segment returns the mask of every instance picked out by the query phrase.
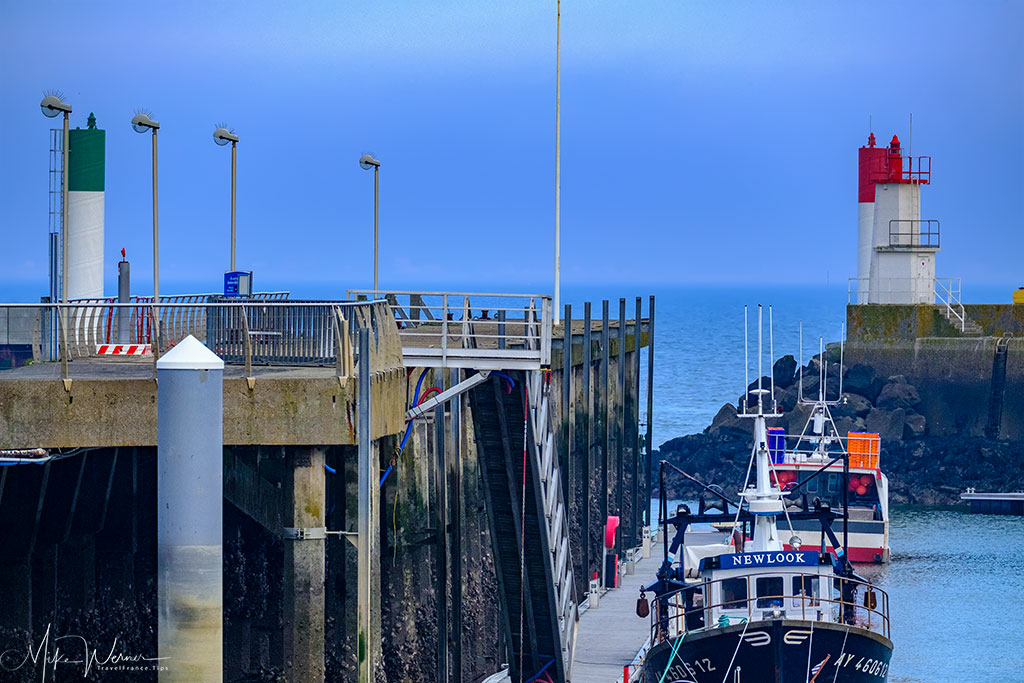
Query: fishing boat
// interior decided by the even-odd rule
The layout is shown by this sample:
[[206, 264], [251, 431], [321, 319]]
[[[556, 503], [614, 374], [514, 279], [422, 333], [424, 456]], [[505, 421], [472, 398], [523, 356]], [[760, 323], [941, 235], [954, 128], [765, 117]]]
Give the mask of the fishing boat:
[[[709, 485], [662, 460], [660, 476], [662, 533], [664, 558], [654, 583], [642, 589], [637, 605], [638, 616], [651, 618], [651, 645], [643, 662], [644, 681], [658, 683], [852, 683], [887, 681], [893, 645], [889, 631], [888, 598], [884, 592], [854, 572], [847, 553], [832, 527], [838, 516], [828, 500], [800, 495], [799, 506], [779, 486], [779, 477], [772, 459], [767, 422], [778, 413], [767, 406], [769, 389], [759, 387], [751, 391], [757, 403], [742, 402], [740, 416], [754, 420], [754, 439], [748, 472], [749, 484], [741, 489], [738, 502], [727, 497], [721, 488]], [[699, 485], [702, 493], [695, 513], [685, 504], [668, 513], [664, 479], [670, 470]], [[688, 529], [710, 526], [727, 530], [724, 540], [687, 540]], [[798, 521], [816, 524], [822, 543], [806, 546], [795, 526]], [[758, 356], [760, 365], [761, 311], [758, 307]]]
[[[790, 496], [799, 491], [829, 504], [833, 510], [849, 512], [836, 520], [835, 531], [842, 540], [849, 559], [855, 563], [887, 563], [890, 557], [889, 538], [889, 482], [881, 468], [879, 434], [854, 432], [841, 436], [830, 411], [844, 402], [842, 391], [842, 373], [840, 369], [838, 400], [826, 400], [828, 376], [823, 362], [819, 362], [818, 396], [810, 400], [803, 396], [802, 361], [797, 402], [809, 408], [809, 418], [798, 436], [790, 437], [783, 428], [768, 427], [768, 444], [772, 467], [772, 482]], [[814, 520], [794, 521], [793, 527], [806, 545], [820, 546], [822, 537]], [[824, 358], [824, 349], [820, 348], [818, 359]], [[835, 551], [825, 540], [827, 552]], [[842, 367], [842, 346], [839, 354]]]

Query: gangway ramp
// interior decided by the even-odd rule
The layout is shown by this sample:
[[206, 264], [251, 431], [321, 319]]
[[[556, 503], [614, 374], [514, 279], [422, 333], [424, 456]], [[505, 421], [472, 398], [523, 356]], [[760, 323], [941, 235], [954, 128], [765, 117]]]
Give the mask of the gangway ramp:
[[513, 371], [505, 378], [496, 376], [470, 391], [475, 429], [490, 524], [506, 639], [510, 646], [510, 670], [513, 680], [529, 680], [543, 670], [556, 682], [570, 682], [578, 617], [569, 550], [568, 531], [552, 438], [543, 373]]

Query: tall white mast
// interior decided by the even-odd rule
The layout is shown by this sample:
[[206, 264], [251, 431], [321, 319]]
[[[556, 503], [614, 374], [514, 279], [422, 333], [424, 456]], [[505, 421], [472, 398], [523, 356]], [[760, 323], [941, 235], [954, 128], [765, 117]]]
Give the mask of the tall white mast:
[[770, 480], [771, 467], [767, 437], [766, 416], [763, 409], [767, 390], [762, 388], [761, 378], [763, 351], [762, 331], [763, 325], [762, 306], [758, 305], [758, 367], [757, 412], [752, 414], [746, 406], [741, 416], [754, 419], [754, 444], [752, 456], [755, 460], [756, 472], [756, 485], [739, 494], [747, 500], [748, 510], [756, 517], [751, 551], [770, 551], [783, 550], [783, 544], [777, 531], [776, 516], [785, 512], [780, 491]]

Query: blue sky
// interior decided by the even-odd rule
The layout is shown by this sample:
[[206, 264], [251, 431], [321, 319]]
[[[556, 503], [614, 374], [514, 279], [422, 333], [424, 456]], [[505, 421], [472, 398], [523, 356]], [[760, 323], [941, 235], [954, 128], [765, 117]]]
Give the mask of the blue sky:
[[[227, 123], [239, 133], [238, 262], [256, 272], [257, 286], [290, 286], [328, 296], [372, 282], [372, 176], [355, 163], [366, 150], [381, 158], [382, 287], [551, 288], [554, 209], [555, 6], [553, 2], [351, 2], [153, 3], [0, 2], [0, 288], [22, 290], [27, 281], [45, 290], [48, 121], [36, 106], [46, 88], [59, 88], [75, 109], [71, 126], [83, 126], [90, 110], [107, 131], [106, 220], [107, 279], [113, 290], [118, 250], [127, 248], [140, 294], [146, 292], [151, 263], [150, 146], [128, 123], [136, 108], [145, 107], [160, 121], [161, 291], [218, 289], [229, 256], [229, 152], [211, 141], [215, 123]], [[859, 2], [855, 3], [567, 2], [562, 7], [562, 178], [563, 280], [566, 284], [833, 283], [855, 274], [857, 147], [865, 143], [870, 115], [878, 138], [907, 137], [909, 113], [914, 113], [913, 153], [933, 156], [933, 186], [924, 189], [922, 217], [942, 220], [943, 244], [936, 274], [964, 277], [965, 285], [1023, 285], [1024, 145], [1024, 2]]]

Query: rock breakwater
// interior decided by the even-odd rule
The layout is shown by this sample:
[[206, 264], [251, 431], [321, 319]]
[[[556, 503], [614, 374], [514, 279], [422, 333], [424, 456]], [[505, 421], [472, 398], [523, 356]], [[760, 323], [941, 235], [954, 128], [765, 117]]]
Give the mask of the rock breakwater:
[[[878, 432], [882, 440], [881, 467], [890, 479], [890, 501], [895, 504], [947, 505], [959, 503], [959, 494], [968, 487], [989, 491], [1017, 490], [1024, 487], [1024, 442], [988, 439], [964, 433], [932, 437], [927, 419], [917, 411], [922, 399], [916, 387], [901, 375], [883, 376], [870, 366], [858, 363], [841, 371], [837, 348], [829, 347], [823, 358], [815, 357], [801, 372], [792, 356], [781, 357], [773, 366], [772, 375], [761, 378], [761, 387], [770, 391], [774, 379], [774, 400], [779, 414], [769, 424], [785, 428], [788, 435], [799, 435], [806, 426], [811, 413], [810, 406], [800, 401], [819, 397], [819, 377], [825, 377], [826, 398], [839, 403], [831, 411], [841, 437], [850, 432]], [[654, 454], [653, 473], [656, 493], [657, 463], [662, 458], [707, 482], [721, 485], [734, 495], [745, 474], [751, 446], [752, 421], [737, 418], [737, 407], [744, 398], [740, 396], [737, 402], [724, 405], [703, 433], [679, 437], [664, 443]], [[697, 492], [694, 486], [670, 477], [669, 498], [693, 498]], [[756, 395], [750, 394], [747, 401], [756, 407]], [[988, 406], [978, 405], [975, 410], [986, 411]]]

